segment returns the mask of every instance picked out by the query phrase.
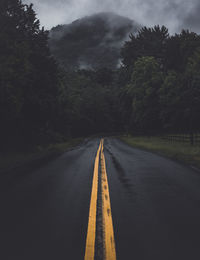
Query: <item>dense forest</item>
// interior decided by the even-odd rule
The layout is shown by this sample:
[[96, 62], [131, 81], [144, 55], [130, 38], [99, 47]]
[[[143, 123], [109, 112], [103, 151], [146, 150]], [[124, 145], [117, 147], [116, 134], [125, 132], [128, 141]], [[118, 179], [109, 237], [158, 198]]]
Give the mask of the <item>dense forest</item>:
[[48, 44], [49, 32], [40, 27], [40, 23], [36, 16], [32, 5], [25, 5], [19, 0], [1, 0], [0, 6], [0, 136], [1, 150], [17, 146], [23, 147], [56, 142], [61, 142], [72, 137], [87, 136], [100, 133], [127, 132], [135, 134], [155, 135], [170, 132], [194, 132], [200, 129], [200, 36], [193, 32], [185, 30], [178, 34], [170, 35], [166, 27], [156, 26], [152, 28], [142, 27], [136, 34], [130, 34], [130, 38], [125, 42], [121, 50], [121, 67], [114, 70], [107, 67], [94, 70], [79, 70], [69, 71], [60, 67], [50, 51]]

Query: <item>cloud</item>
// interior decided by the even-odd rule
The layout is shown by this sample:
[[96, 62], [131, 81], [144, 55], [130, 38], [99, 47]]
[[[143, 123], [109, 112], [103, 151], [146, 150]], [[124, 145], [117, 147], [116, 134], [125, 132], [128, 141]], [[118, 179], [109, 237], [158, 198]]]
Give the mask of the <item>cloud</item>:
[[156, 24], [165, 25], [168, 27], [171, 33], [178, 32], [184, 27], [200, 33], [200, 4], [199, 0], [123, 0], [49, 0], [24, 0], [24, 2], [28, 3], [32, 2], [40, 20], [42, 25], [43, 25], [48, 29], [59, 24], [70, 23], [79, 18], [99, 12], [113, 12], [132, 19], [143, 25], [152, 26]]
[[184, 16], [183, 22], [184, 28], [186, 28], [190, 30], [193, 30], [199, 33], [200, 33], [200, 4], [199, 0], [193, 2], [189, 12]]

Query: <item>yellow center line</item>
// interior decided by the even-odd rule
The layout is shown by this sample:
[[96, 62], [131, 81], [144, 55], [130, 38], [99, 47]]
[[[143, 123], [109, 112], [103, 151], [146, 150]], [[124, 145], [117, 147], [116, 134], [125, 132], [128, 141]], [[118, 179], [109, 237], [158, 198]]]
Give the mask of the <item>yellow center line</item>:
[[97, 205], [98, 185], [98, 177], [99, 159], [99, 155], [101, 147], [102, 141], [101, 141], [99, 146], [95, 160], [94, 169], [93, 179], [91, 197], [89, 214], [88, 227], [86, 242], [85, 257], [84, 259], [87, 260], [92, 260], [94, 259], [95, 249], [95, 245], [96, 225], [96, 217]]
[[100, 143], [95, 160], [94, 169], [92, 188], [90, 204], [89, 216], [86, 243], [85, 256], [84, 260], [94, 260], [95, 254], [95, 249], [96, 227], [97, 204], [98, 190], [98, 178], [99, 158], [99, 154], [101, 159], [101, 183], [102, 209], [103, 243], [103, 251], [105, 260], [116, 260], [116, 256], [115, 243], [113, 226], [110, 201], [108, 181], [107, 176], [106, 169], [106, 165], [105, 158], [103, 150], [103, 144], [104, 140], [101, 139]]
[[107, 177], [106, 168], [105, 158], [103, 150], [103, 142], [102, 140], [101, 153], [101, 178], [102, 198], [102, 206], [103, 226], [103, 236], [104, 248], [104, 259], [109, 260], [116, 260], [116, 254], [115, 243], [113, 225], [111, 210], [108, 181]]

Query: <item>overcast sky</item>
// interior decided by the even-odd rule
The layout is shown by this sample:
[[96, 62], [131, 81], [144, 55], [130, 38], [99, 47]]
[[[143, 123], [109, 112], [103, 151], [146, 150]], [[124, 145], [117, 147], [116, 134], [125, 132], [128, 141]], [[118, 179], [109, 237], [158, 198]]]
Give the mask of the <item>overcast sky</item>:
[[151, 26], [156, 24], [165, 25], [169, 28], [171, 33], [178, 32], [183, 28], [189, 29], [194, 31], [200, 33], [200, 0], [25, 0], [22, 2], [30, 3], [32, 2], [39, 18], [41, 22], [41, 25], [48, 29], [59, 24], [69, 23], [84, 16], [103, 11], [111, 11], [130, 18], [143, 25]]

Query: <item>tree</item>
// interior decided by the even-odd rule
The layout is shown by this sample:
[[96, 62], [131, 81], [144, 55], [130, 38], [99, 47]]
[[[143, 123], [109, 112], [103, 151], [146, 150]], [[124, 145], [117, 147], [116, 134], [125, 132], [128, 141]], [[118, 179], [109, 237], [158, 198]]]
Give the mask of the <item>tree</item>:
[[198, 131], [200, 128], [199, 118], [200, 112], [200, 55], [200, 49], [197, 49], [192, 57], [188, 58], [188, 62], [185, 69], [184, 73], [178, 73], [174, 71], [169, 71], [165, 79], [160, 90], [161, 116], [161, 119], [164, 125], [164, 128], [171, 131], [185, 131], [189, 132]]
[[199, 118], [200, 112], [200, 48], [198, 48], [194, 53], [194, 55], [188, 59], [188, 63], [186, 69], [186, 76], [184, 94], [184, 100], [185, 112], [187, 116], [187, 120], [185, 121], [189, 124], [190, 131], [196, 131], [200, 129], [200, 122]]
[[159, 25], [152, 28], [150, 28], [144, 27], [138, 31], [139, 32], [135, 35], [130, 35], [130, 41], [125, 42], [125, 43], [121, 51], [122, 61], [123, 65], [128, 68], [130, 67], [132, 68], [136, 60], [141, 57], [146, 56], [154, 56], [159, 64], [163, 64], [165, 55], [166, 47], [166, 42], [169, 36], [168, 29], [164, 26], [160, 27]]
[[176, 34], [168, 38], [166, 44], [165, 70], [173, 70], [179, 72], [184, 72], [189, 58], [193, 55], [195, 51], [200, 45], [200, 36], [193, 32], [189, 32], [188, 30], [182, 30], [181, 34]]
[[70, 73], [66, 73], [63, 80], [63, 87], [62, 91], [60, 95], [61, 112], [61, 116], [62, 120], [59, 120], [62, 125], [61, 129], [67, 129], [63, 127], [63, 122], [67, 122], [64, 124], [70, 126], [70, 129], [68, 128], [72, 136], [84, 136], [97, 133], [108, 132], [112, 132], [118, 130], [119, 122], [119, 117], [118, 110], [119, 106], [118, 101], [118, 94], [116, 88], [112, 84], [108, 85], [104, 84], [110, 82], [110, 76], [105, 72], [105, 79], [102, 74], [104, 70], [100, 71], [96, 72], [95, 71], [86, 73], [86, 71], [82, 71]]
[[159, 131], [161, 127], [159, 116], [159, 97], [158, 95], [160, 86], [162, 82], [162, 74], [158, 63], [154, 57], [142, 57], [137, 60], [134, 65], [134, 70], [132, 74], [131, 82], [127, 87], [127, 92], [132, 98], [132, 110], [131, 123], [132, 131], [137, 130], [143, 132], [150, 133], [155, 131]]
[[161, 119], [164, 130], [165, 131], [184, 131], [186, 123], [184, 113], [183, 94], [184, 96], [184, 83], [183, 85], [184, 80], [182, 75], [174, 71], [169, 71], [165, 77], [162, 85], [159, 91], [160, 107], [160, 119]]
[[40, 28], [40, 24], [33, 9], [33, 5], [25, 5], [19, 0], [3, 0], [0, 4], [0, 91], [0, 114], [2, 126], [0, 131], [2, 139], [6, 144], [11, 138], [19, 139], [19, 135], [23, 138], [32, 139], [36, 139], [42, 130], [53, 121], [52, 119], [56, 102], [57, 86], [57, 66], [52, 58], [48, 48], [48, 32]]

